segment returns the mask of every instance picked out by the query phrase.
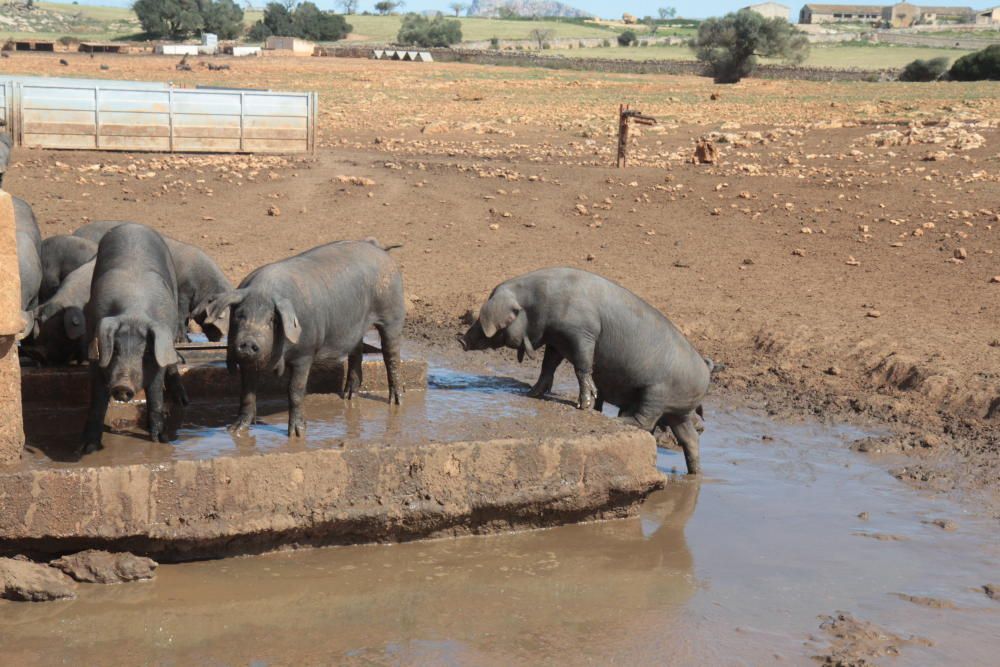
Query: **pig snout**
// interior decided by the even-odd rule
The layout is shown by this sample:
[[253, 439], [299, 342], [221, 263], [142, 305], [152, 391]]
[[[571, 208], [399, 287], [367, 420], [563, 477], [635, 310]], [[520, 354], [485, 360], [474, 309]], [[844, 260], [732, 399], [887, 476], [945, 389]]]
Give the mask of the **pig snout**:
[[133, 388], [124, 384], [116, 384], [111, 389], [111, 395], [116, 401], [123, 402], [127, 402], [133, 399], [135, 395], [135, 392]]
[[254, 340], [244, 339], [237, 344], [237, 349], [240, 354], [244, 356], [255, 356], [259, 354], [260, 350], [260, 345]]

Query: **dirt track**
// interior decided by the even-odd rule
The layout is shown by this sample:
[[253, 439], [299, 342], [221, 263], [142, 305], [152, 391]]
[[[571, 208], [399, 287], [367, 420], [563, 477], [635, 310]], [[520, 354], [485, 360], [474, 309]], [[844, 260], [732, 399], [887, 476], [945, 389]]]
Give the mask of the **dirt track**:
[[[135, 219], [207, 249], [235, 281], [257, 266], [328, 240], [369, 236], [406, 245], [398, 252], [412, 303], [411, 333], [445, 344], [496, 282], [546, 264], [579, 266], [614, 278], [665, 311], [709, 355], [727, 366], [716, 381], [728, 390], [783, 414], [803, 410], [832, 418], [870, 419], [891, 424], [895, 435], [863, 447], [885, 457], [896, 476], [940, 492], [954, 490], [1000, 514], [1000, 315], [1000, 256], [994, 253], [1000, 225], [1000, 95], [995, 84], [817, 84], [751, 81], [721, 89], [702, 79], [525, 71], [494, 68], [318, 59], [235, 62], [226, 83], [321, 91], [321, 148], [315, 157], [205, 157], [18, 151], [5, 186], [32, 201], [46, 235], [68, 232], [90, 219]], [[112, 70], [98, 72], [99, 59], [75, 58], [63, 69], [52, 58], [17, 55], [1, 65], [7, 71], [218, 83], [218, 75], [198, 67], [190, 74], [173, 73], [172, 58], [105, 58]], [[636, 167], [612, 169], [614, 113], [624, 100], [663, 121], [635, 138]], [[722, 160], [714, 166], [688, 162], [696, 139], [714, 132]]]

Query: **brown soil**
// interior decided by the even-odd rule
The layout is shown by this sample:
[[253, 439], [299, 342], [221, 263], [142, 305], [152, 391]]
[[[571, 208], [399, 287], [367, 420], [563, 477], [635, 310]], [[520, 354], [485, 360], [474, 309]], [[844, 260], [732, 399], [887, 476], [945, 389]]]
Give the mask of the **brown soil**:
[[[993, 84], [927, 85], [745, 81], [711, 102], [712, 83], [698, 78], [615, 75], [328, 59], [234, 62], [225, 83], [321, 91], [320, 150], [311, 157], [174, 156], [18, 150], [5, 186], [32, 201], [45, 235], [69, 232], [90, 219], [134, 219], [205, 248], [235, 281], [259, 265], [330, 240], [370, 236], [405, 246], [396, 252], [412, 303], [409, 334], [445, 345], [497, 282], [549, 264], [578, 266], [617, 280], [669, 314], [705, 354], [726, 366], [715, 378], [719, 387], [781, 413], [807, 412], [833, 419], [849, 417], [889, 424], [892, 435], [861, 447], [905, 480], [936, 491], [956, 491], [1000, 514], [1000, 317], [1000, 256], [994, 252], [1000, 225], [999, 99]], [[112, 70], [100, 73], [100, 59], [75, 58], [63, 69], [51, 57], [15, 55], [0, 66], [7, 71], [219, 83], [217, 72], [174, 73], [171, 58], [105, 57]], [[630, 100], [662, 123], [634, 133], [633, 168], [612, 168], [617, 102]], [[691, 164], [694, 145], [708, 135], [719, 150], [716, 164]]]

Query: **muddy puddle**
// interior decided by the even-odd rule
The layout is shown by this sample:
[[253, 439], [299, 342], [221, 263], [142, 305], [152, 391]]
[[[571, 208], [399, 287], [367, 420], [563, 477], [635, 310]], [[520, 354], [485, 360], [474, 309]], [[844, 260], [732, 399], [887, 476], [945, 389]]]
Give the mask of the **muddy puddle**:
[[[926, 639], [901, 646], [899, 657], [874, 659], [876, 665], [993, 664], [1000, 647], [1000, 604], [985, 597], [980, 586], [1000, 579], [1000, 547], [995, 524], [944, 500], [921, 496], [846, 448], [846, 442], [867, 435], [855, 428], [774, 422], [758, 412], [730, 409], [715, 399], [706, 404], [708, 423], [701, 445], [705, 474], [699, 482], [677, 478], [647, 500], [637, 518], [520, 533], [402, 544], [329, 548], [160, 567], [156, 581], [115, 587], [84, 586], [77, 601], [35, 605], [0, 602], [0, 654], [9, 665], [92, 664], [230, 665], [423, 664], [633, 664], [721, 665], [808, 664], [829, 645], [818, 617], [841, 609], [900, 636]], [[483, 380], [473, 375], [434, 370], [426, 397], [406, 397], [424, 436], [460, 421], [487, 429], [542, 428], [549, 410], [572, 409], [554, 401], [511, 413], [509, 392], [524, 390], [517, 380]], [[373, 396], [354, 427], [347, 412], [324, 428], [344, 429], [330, 438], [382, 437], [387, 417], [365, 419], [369, 409], [388, 409]], [[257, 433], [255, 447], [288, 446], [277, 427]], [[204, 449], [191, 456], [225, 453], [237, 445], [202, 435]], [[658, 460], [661, 470], [684, 469], [681, 454], [661, 449]], [[558, 391], [571, 397], [571, 377], [562, 370]], [[912, 601], [926, 598], [943, 603], [937, 606]]]

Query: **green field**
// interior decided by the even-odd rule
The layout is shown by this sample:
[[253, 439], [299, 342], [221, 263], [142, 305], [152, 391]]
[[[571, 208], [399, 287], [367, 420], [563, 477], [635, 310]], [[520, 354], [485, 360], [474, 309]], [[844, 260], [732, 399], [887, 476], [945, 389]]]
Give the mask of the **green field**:
[[[928, 59], [943, 56], [953, 61], [970, 51], [940, 48], [881, 46], [851, 46], [813, 47], [804, 65], [818, 67], [875, 69], [901, 67], [917, 58]], [[694, 53], [689, 48], [681, 46], [650, 46], [645, 47], [564, 49], [545, 51], [549, 54], [580, 58], [602, 58], [640, 60], [694, 60]]]
[[71, 15], [79, 15], [87, 19], [106, 22], [119, 21], [131, 21], [136, 19], [134, 12], [130, 8], [120, 7], [82, 5], [75, 5], [68, 3], [36, 2], [36, 6], [40, 8]]

